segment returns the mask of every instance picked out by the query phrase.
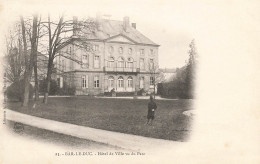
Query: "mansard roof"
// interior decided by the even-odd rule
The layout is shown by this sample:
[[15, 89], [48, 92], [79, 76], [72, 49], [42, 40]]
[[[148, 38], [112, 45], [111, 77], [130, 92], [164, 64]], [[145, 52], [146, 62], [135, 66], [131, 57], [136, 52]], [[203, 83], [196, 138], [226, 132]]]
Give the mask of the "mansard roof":
[[159, 46], [159, 45], [155, 43], [130, 25], [126, 25], [126, 29], [124, 26], [124, 22], [122, 21], [112, 20], [102, 19], [100, 20], [99, 20], [97, 24], [98, 27], [93, 31], [91, 35], [88, 35], [89, 40], [90, 39], [107, 40], [111, 38], [119, 35], [123, 36], [136, 43], [137, 44], [143, 44], [150, 45]]
[[94, 30], [90, 31], [88, 29], [84, 32], [80, 32], [85, 30], [83, 29], [78, 29], [76, 30], [80, 30], [76, 36], [73, 36], [65, 42], [65, 44], [58, 49], [61, 49], [75, 41], [96, 41], [109, 42], [113, 39], [117, 39], [119, 37], [123, 37], [125, 38], [134, 44], [153, 46], [161, 46], [155, 43], [145, 36], [136, 29], [134, 28], [129, 24], [128, 24], [125, 29], [125, 25], [123, 21], [113, 20], [103, 19], [102, 19], [94, 21], [96, 22], [96, 27]]

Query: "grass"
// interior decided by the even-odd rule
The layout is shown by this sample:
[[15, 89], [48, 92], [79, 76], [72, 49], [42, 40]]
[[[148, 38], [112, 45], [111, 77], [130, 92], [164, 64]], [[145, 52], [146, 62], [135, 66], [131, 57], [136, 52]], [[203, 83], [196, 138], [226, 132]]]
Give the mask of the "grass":
[[154, 122], [152, 126], [145, 125], [146, 123], [147, 108], [148, 100], [134, 99], [102, 99], [90, 97], [53, 97], [49, 99], [48, 104], [39, 103], [36, 108], [32, 108], [32, 101], [28, 108], [21, 108], [21, 102], [9, 102], [8, 107], [9, 109], [39, 117], [63, 122], [100, 129], [119, 132], [144, 136], [177, 141], [185, 141], [187, 138], [190, 131], [190, 118], [182, 114], [183, 111], [190, 110], [192, 107], [192, 100], [156, 100], [158, 108], [157, 108]]

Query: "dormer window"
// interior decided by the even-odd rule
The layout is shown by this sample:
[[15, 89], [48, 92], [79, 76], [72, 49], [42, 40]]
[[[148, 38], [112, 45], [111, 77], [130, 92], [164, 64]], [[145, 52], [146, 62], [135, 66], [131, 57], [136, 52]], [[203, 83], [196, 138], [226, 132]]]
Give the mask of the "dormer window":
[[123, 52], [123, 48], [121, 47], [119, 47], [119, 53], [122, 54]]

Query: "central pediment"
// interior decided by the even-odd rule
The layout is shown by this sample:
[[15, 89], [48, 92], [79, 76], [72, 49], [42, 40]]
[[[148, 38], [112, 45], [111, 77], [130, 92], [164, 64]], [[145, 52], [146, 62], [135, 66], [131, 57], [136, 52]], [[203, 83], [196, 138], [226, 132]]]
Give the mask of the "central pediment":
[[133, 44], [137, 43], [135, 42], [129, 38], [121, 34], [117, 35], [111, 37], [105, 40], [108, 42], [114, 42], [123, 43]]

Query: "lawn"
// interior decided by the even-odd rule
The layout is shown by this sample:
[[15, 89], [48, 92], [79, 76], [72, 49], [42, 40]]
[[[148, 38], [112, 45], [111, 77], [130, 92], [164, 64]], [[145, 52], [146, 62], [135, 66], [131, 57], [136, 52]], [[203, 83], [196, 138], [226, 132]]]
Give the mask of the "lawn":
[[139, 99], [103, 99], [91, 97], [53, 97], [49, 99], [48, 104], [42, 104], [40, 101], [36, 108], [32, 108], [32, 101], [28, 108], [21, 108], [21, 102], [9, 102], [8, 107], [9, 109], [23, 113], [43, 118], [89, 127], [113, 131], [150, 137], [170, 140], [179, 141], [185, 141], [190, 133], [190, 125], [192, 120], [181, 113], [184, 111], [192, 109], [193, 100], [156, 100], [158, 108], [157, 108], [154, 122], [152, 126], [146, 125], [147, 105], [149, 100]]

